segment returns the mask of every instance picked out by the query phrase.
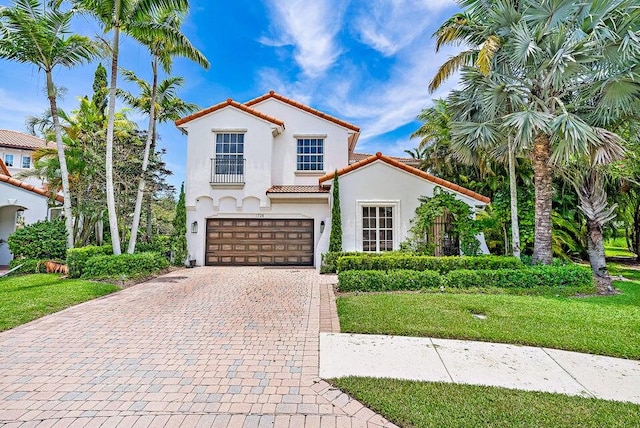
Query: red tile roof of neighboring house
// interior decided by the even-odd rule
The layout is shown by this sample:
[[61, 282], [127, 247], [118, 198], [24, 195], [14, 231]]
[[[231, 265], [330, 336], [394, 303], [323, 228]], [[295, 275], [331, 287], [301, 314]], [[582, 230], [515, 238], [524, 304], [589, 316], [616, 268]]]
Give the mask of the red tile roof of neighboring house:
[[273, 186], [267, 190], [267, 193], [328, 193], [329, 189], [320, 186], [312, 185], [277, 185]]
[[245, 103], [245, 105], [250, 107], [263, 101], [272, 98], [278, 100], [329, 121], [356, 132], [361, 132], [359, 127], [332, 116], [313, 108], [276, 93], [273, 90], [268, 93]]
[[0, 129], [0, 146], [13, 148], [35, 150], [39, 148], [55, 147], [54, 143], [48, 142], [35, 136], [16, 131]]
[[[342, 175], [379, 160], [422, 178], [440, 186], [457, 192], [475, 199], [486, 204], [490, 202], [490, 198], [487, 197], [455, 184], [432, 175], [387, 156], [383, 155], [379, 151], [376, 154], [348, 166], [337, 171], [338, 176]], [[319, 178], [319, 184], [334, 178], [335, 173], [329, 173]]]
[[0, 157], [0, 173], [1, 173], [7, 176], [11, 176], [11, 175], [6, 166], [3, 160]]
[[[5, 174], [0, 174], [0, 182], [4, 182], [9, 184], [37, 194], [43, 196], [50, 198], [52, 195], [44, 189], [35, 186], [14, 178]], [[55, 200], [59, 202], [64, 202], [63, 196], [59, 195], [55, 195]]]
[[244, 104], [238, 103], [230, 98], [225, 101], [182, 118], [175, 121], [175, 125], [179, 126], [208, 114], [224, 108], [230, 106], [253, 115], [259, 118], [270, 122], [280, 126], [284, 126], [284, 122], [274, 117], [267, 115]]
[[[417, 167], [420, 163], [420, 160], [418, 159], [407, 157], [400, 157], [390, 156], [391, 158], [408, 165], [415, 166]], [[354, 163], [360, 161], [374, 155], [369, 154], [359, 153], [350, 153], [349, 158], [350, 163]]]

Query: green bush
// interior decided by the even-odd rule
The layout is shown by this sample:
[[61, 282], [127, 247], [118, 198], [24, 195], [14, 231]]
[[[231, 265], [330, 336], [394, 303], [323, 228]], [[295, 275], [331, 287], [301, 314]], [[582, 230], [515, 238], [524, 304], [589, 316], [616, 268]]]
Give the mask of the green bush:
[[337, 269], [337, 265], [336, 264], [339, 257], [346, 256], [362, 254], [358, 252], [329, 252], [321, 255], [321, 262], [320, 273], [336, 273]]
[[30, 259], [20, 258], [22, 259], [14, 259], [9, 262], [10, 270], [17, 266], [22, 265], [18, 270], [14, 271], [14, 273], [19, 274], [45, 273], [47, 271], [44, 263], [48, 260]]
[[521, 269], [525, 267], [516, 257], [492, 256], [458, 256], [440, 257], [399, 254], [395, 253], [381, 257], [373, 257], [369, 255], [338, 255], [336, 264], [338, 272], [354, 270], [378, 270], [387, 271], [401, 269], [421, 271], [426, 270], [431, 270], [442, 274], [446, 274], [451, 271], [462, 269], [474, 270], [483, 269]]
[[546, 287], [593, 287], [593, 276], [590, 268], [574, 265], [565, 266], [536, 266], [519, 269], [465, 270], [450, 271], [443, 280], [443, 285], [455, 288], [467, 288], [491, 286], [501, 288], [523, 288]]
[[436, 288], [441, 286], [441, 277], [437, 272], [431, 271], [397, 270], [387, 272], [379, 270], [359, 271], [352, 270], [350, 271], [341, 271], [338, 275], [339, 281], [338, 286], [339, 290], [344, 292], [353, 291], [387, 291], [410, 290], [418, 290], [424, 288]]
[[69, 278], [79, 278], [82, 276], [87, 260], [94, 256], [103, 255], [108, 255], [113, 253], [112, 246], [110, 245], [105, 245], [103, 246], [88, 246], [77, 248], [67, 250], [66, 264], [68, 265], [69, 273]]
[[151, 252], [141, 253], [114, 255], [98, 255], [90, 258], [86, 261], [82, 278], [111, 279], [117, 279], [140, 278], [157, 272], [162, 269], [167, 268], [169, 264], [166, 258], [162, 254]]
[[136, 245], [135, 252], [139, 253], [144, 252], [157, 252], [162, 254], [166, 257], [170, 256], [171, 250], [171, 243], [170, 241], [171, 237], [167, 235], [154, 235], [151, 242], [137, 242]]
[[64, 259], [66, 254], [66, 244], [67, 234], [63, 220], [57, 220], [53, 221], [41, 221], [19, 228], [12, 234], [8, 237], [8, 246], [15, 259], [20, 259], [24, 258], [29, 259], [47, 260], [52, 259]]

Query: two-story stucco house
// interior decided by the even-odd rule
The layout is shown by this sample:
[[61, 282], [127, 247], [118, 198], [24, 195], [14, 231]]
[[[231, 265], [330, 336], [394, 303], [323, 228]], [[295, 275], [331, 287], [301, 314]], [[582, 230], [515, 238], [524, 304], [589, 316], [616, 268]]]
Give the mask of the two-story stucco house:
[[[35, 136], [16, 131], [10, 130], [0, 129], [0, 159], [2, 159], [10, 174], [14, 176], [33, 168], [34, 157], [34, 153], [37, 149], [46, 148], [51, 148], [55, 149], [55, 143], [49, 142]], [[43, 183], [41, 179], [36, 177], [29, 177], [21, 180], [33, 185], [42, 187]]]
[[187, 239], [190, 259], [198, 265], [319, 265], [321, 255], [328, 249], [331, 208], [331, 187], [336, 170], [339, 177], [344, 251], [383, 251], [396, 249], [405, 240], [421, 196], [432, 196], [436, 185], [452, 193], [475, 209], [487, 205], [488, 198], [428, 174], [391, 157], [380, 154], [364, 156], [354, 152], [360, 133], [359, 127], [272, 92], [244, 103], [228, 100], [176, 121], [176, 125], [188, 134], [186, 190], [187, 222]]

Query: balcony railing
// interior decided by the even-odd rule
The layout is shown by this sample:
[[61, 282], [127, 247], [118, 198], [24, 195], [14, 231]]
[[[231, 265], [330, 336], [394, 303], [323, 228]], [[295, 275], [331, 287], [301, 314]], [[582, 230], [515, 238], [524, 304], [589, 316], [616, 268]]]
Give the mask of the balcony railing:
[[246, 159], [238, 157], [236, 158], [226, 158], [216, 157], [211, 159], [211, 178], [210, 183], [214, 184], [244, 184], [244, 174], [246, 163]]

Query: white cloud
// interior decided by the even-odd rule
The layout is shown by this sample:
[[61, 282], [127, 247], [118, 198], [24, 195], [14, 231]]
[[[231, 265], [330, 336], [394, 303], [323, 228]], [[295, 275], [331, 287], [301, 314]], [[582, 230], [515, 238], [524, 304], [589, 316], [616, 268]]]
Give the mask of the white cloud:
[[418, 36], [422, 35], [429, 26], [434, 24], [433, 20], [438, 18], [438, 12], [445, 8], [456, 5], [453, 0], [369, 0], [361, 2], [356, 8], [355, 29], [360, 41], [386, 56], [392, 56], [415, 40]]
[[335, 39], [336, 34], [340, 31], [346, 3], [338, 0], [314, 1], [310, 2], [305, 0], [269, 0], [268, 2], [271, 13], [271, 26], [275, 34], [271, 37], [263, 37], [260, 41], [264, 44], [277, 47], [293, 45], [295, 50], [294, 59], [307, 77], [318, 77], [331, 67], [342, 52]]

